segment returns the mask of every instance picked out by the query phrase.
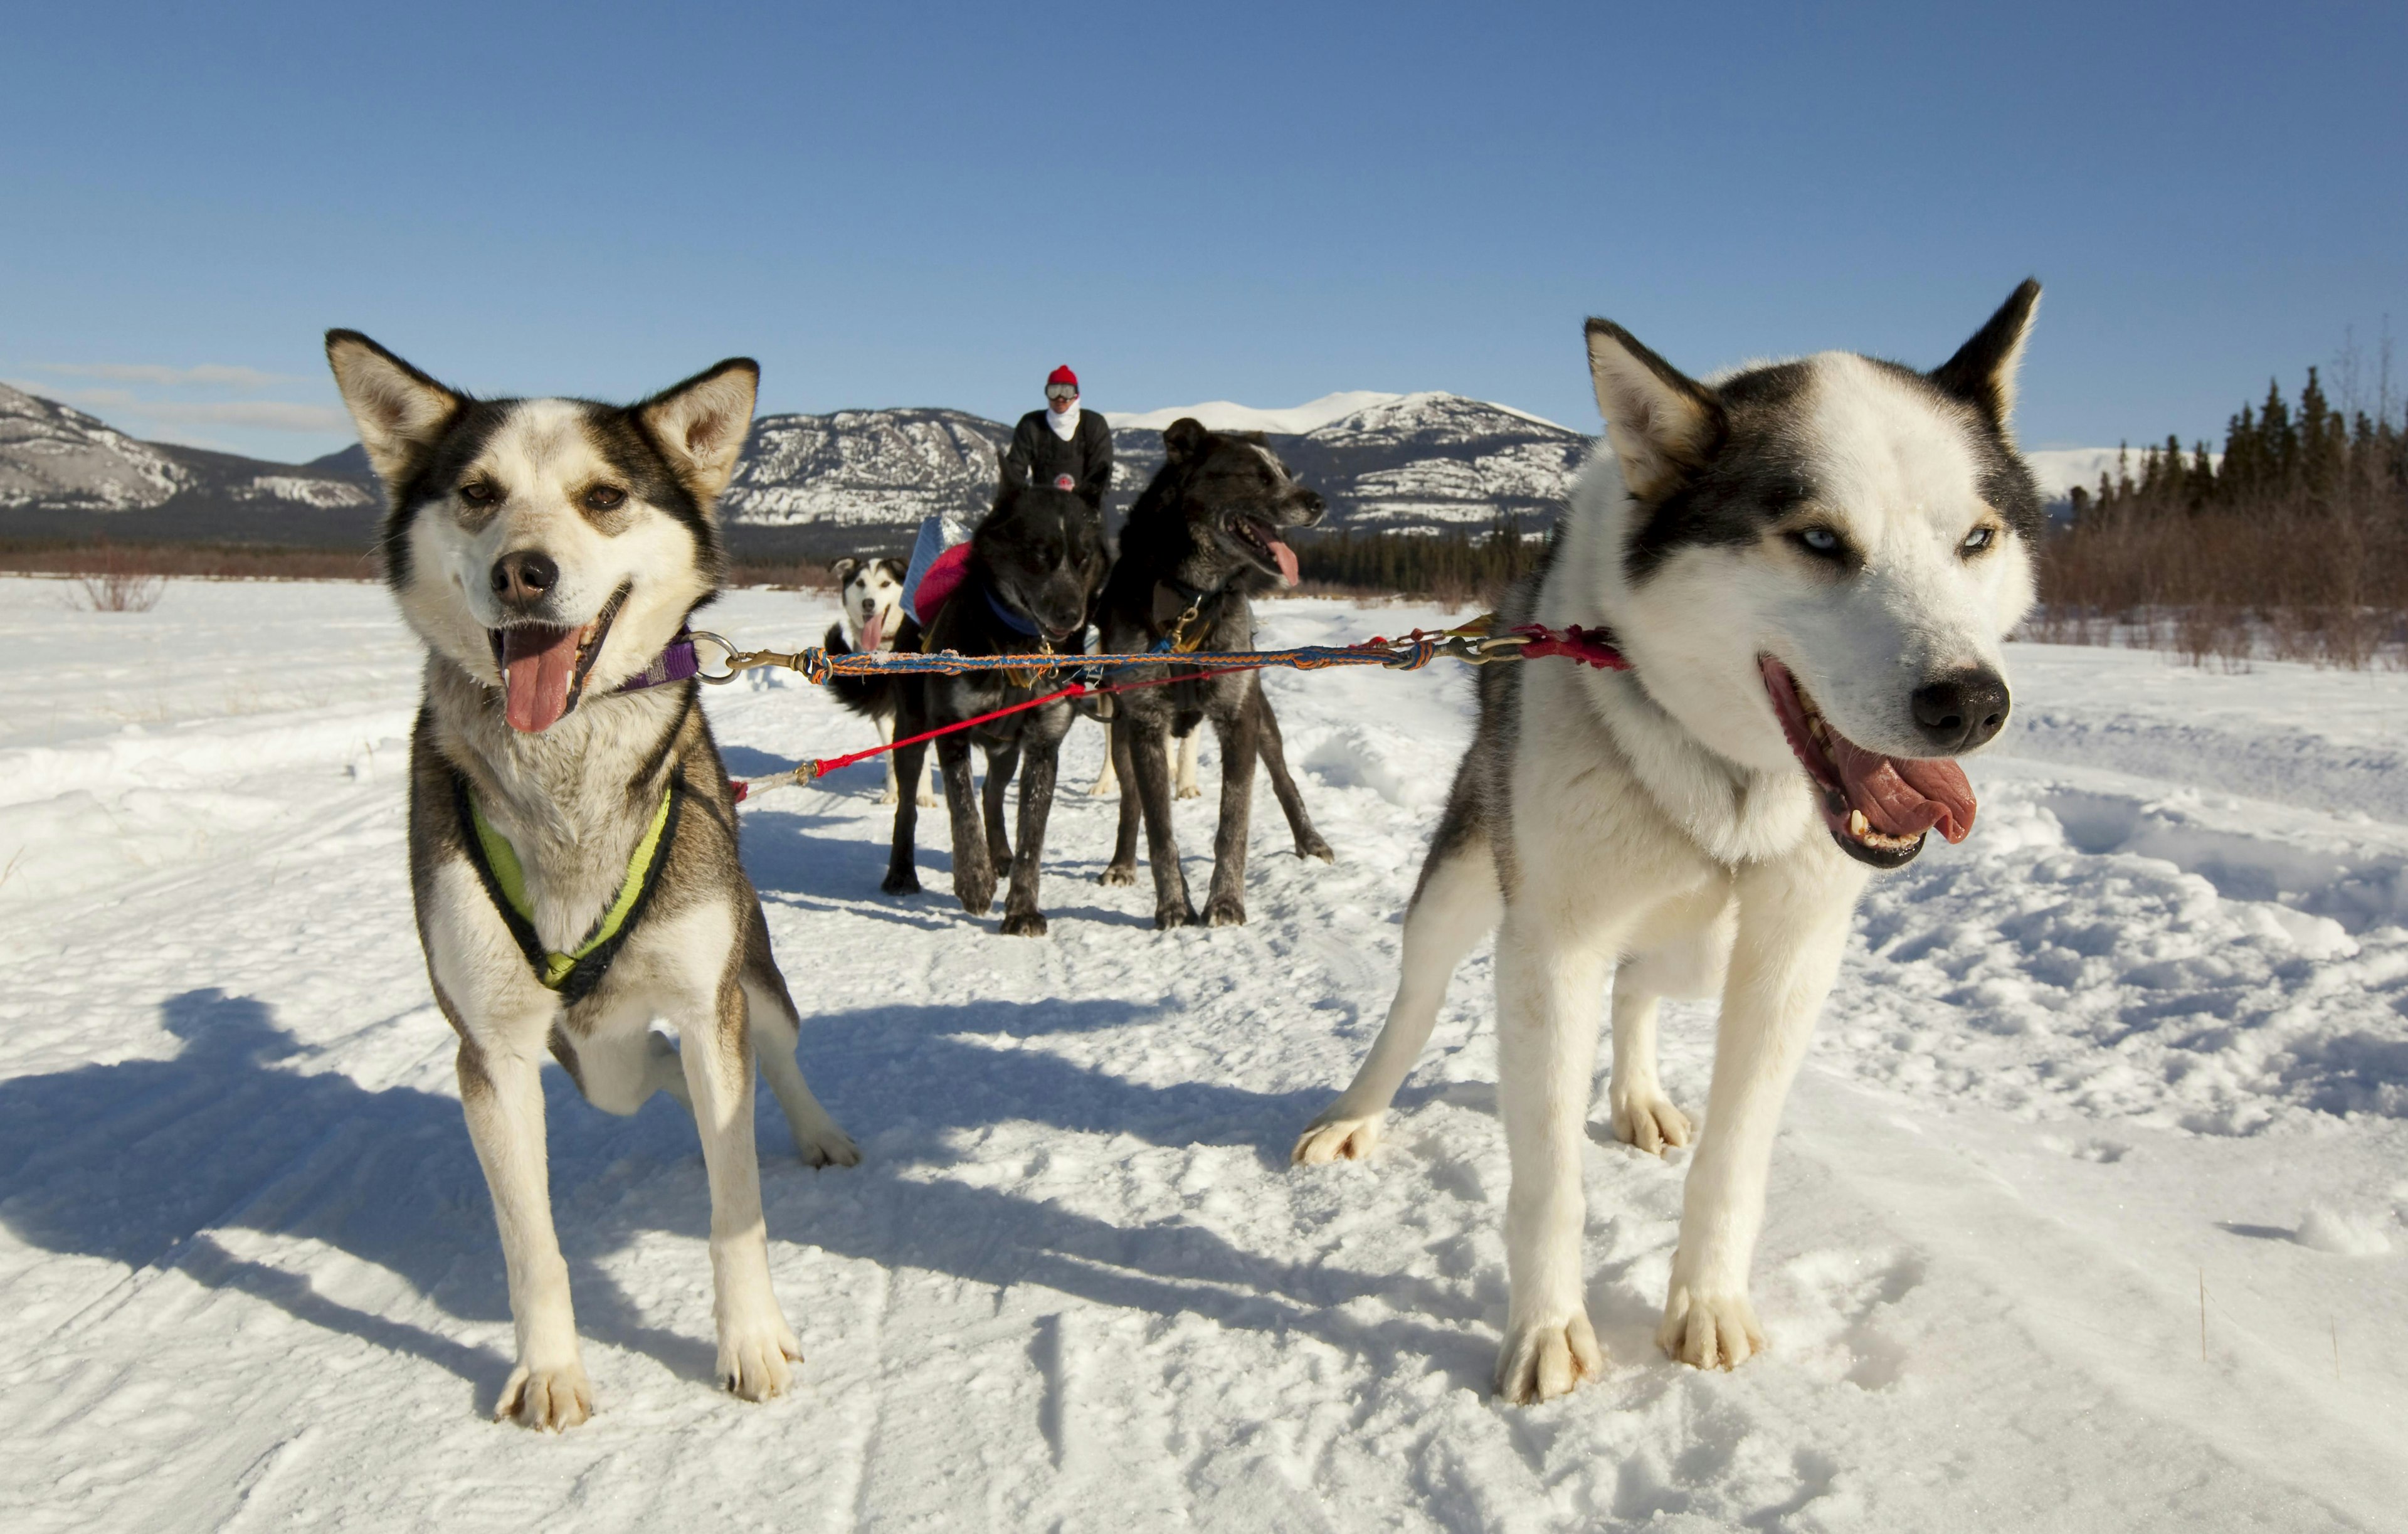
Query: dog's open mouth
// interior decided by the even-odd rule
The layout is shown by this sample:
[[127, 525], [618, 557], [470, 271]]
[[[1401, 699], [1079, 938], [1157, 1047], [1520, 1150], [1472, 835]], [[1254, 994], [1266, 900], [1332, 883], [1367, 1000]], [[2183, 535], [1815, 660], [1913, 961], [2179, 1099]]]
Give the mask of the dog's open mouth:
[[616, 615], [630, 591], [624, 584], [606, 603], [595, 619], [579, 628], [528, 624], [488, 631], [504, 682], [506, 720], [512, 728], [525, 732], [544, 731], [573, 709]]
[[1768, 655], [1759, 658], [1763, 679], [1791, 749], [1816, 786], [1822, 813], [1836, 842], [1861, 861], [1881, 868], [1899, 867], [1919, 853], [1927, 832], [1936, 827], [1951, 844], [1960, 842], [1971, 832], [1976, 808], [1975, 796], [1962, 769], [1950, 760], [1885, 756], [1858, 746], [1833, 728], [1784, 664]]
[[1241, 514], [1232, 518], [1229, 525], [1240, 543], [1259, 557], [1266, 566], [1276, 569], [1283, 585], [1293, 587], [1298, 582], [1298, 560], [1292, 548], [1278, 537], [1278, 530], [1269, 523], [1251, 516]]

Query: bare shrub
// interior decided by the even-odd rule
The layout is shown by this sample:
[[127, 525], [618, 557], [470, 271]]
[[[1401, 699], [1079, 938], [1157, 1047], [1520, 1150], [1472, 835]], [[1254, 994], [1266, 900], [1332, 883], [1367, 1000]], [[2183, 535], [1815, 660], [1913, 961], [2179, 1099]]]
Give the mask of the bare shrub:
[[146, 612], [155, 608], [164, 594], [165, 578], [142, 568], [139, 561], [125, 558], [103, 540], [95, 552], [95, 566], [79, 576], [76, 583], [81, 599], [78, 606], [94, 612]]

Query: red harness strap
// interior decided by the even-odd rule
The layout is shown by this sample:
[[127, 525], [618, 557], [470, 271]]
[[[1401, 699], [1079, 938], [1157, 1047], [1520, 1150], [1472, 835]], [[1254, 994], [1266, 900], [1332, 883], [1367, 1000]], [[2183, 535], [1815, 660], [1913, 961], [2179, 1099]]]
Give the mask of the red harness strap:
[[[810, 760], [795, 772], [796, 781], [809, 781], [838, 769], [911, 745], [975, 727], [982, 724], [1064, 699], [1116, 694], [1191, 681], [1261, 667], [1226, 667], [1214, 672], [1198, 672], [1138, 681], [1092, 686], [1075, 681], [1054, 692], [910, 737], [834, 758]], [[746, 799], [751, 783], [743, 780], [729, 780], [737, 802]]]

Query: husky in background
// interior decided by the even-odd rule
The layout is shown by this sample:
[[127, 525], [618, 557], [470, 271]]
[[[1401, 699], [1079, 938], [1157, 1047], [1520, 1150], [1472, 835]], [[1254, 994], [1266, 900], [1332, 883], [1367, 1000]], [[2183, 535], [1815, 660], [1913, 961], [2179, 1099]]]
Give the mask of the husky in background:
[[[1297, 559], [1280, 534], [1319, 522], [1325, 506], [1254, 433], [1215, 433], [1184, 417], [1164, 430], [1166, 460], [1132, 508], [1100, 606], [1101, 643], [1108, 653], [1167, 652], [1164, 667], [1129, 667], [1118, 680], [1140, 681], [1178, 673], [1177, 652], [1249, 650], [1254, 645], [1251, 594], [1296, 582]], [[1123, 791], [1115, 852], [1100, 881], [1110, 886], [1134, 883], [1137, 834], [1142, 818], [1155, 886], [1157, 928], [1197, 924], [1173, 835], [1167, 738], [1190, 735], [1203, 719], [1212, 722], [1220, 746], [1222, 791], [1213, 877], [1202, 922], [1218, 927], [1245, 922], [1244, 875], [1257, 756], [1267, 769], [1300, 856], [1330, 861], [1334, 853], [1312, 824], [1286, 765], [1279, 725], [1255, 672], [1246, 670], [1117, 695], [1111, 728], [1112, 758]]]
[[[831, 655], [867, 651], [892, 653], [905, 617], [902, 603], [906, 562], [891, 557], [858, 559], [850, 556], [834, 561], [829, 567], [839, 582], [840, 620], [825, 635], [823, 645]], [[894, 740], [895, 688], [891, 679], [831, 677], [831, 690], [842, 707], [874, 720], [882, 744]], [[886, 782], [878, 803], [897, 803], [899, 788], [893, 754], [882, 758]], [[937, 805], [934, 770], [918, 790], [917, 802], [923, 809]]]
[[[417, 922], [436, 1000], [458, 1034], [457, 1072], [466, 1125], [489, 1185], [504, 1251], [518, 1353], [496, 1413], [551, 1430], [581, 1424], [594, 1409], [549, 1199], [540, 1060], [548, 1050], [597, 1108], [632, 1114], [657, 1090], [687, 1105], [699, 1128], [709, 1183], [719, 1380], [754, 1401], [782, 1392], [801, 1352], [771, 1288], [753, 1138], [753, 1061], [757, 1057], [808, 1165], [853, 1165], [856, 1148], [813, 1097], [795, 1059], [799, 1018], [775, 962], [758, 897], [738, 860], [734, 800], [693, 683], [662, 663], [692, 611], [718, 593], [724, 563], [715, 507], [746, 437], [758, 375], [750, 360], [728, 360], [634, 407], [566, 399], [479, 400], [446, 387], [356, 332], [335, 330], [325, 339], [333, 374], [391, 504], [380, 539], [386, 578], [428, 653], [411, 753], [408, 849]], [[678, 1046], [651, 1031], [657, 1018], [678, 1029]]]
[[1610, 322], [1587, 323], [1588, 359], [1609, 444], [1580, 480], [1541, 567], [1501, 609], [1505, 624], [1610, 625], [1632, 667], [1618, 674], [1547, 660], [1482, 669], [1480, 718], [1405, 919], [1401, 981], [1382, 1033], [1351, 1086], [1305, 1131], [1293, 1154], [1300, 1165], [1369, 1155], [1394, 1094], [1426, 1041], [1452, 970], [1495, 928], [1499, 1095], [1512, 1178], [1505, 1219], [1511, 1302], [1495, 1383], [1515, 1403], [1560, 1396], [1605, 1366], [1584, 1303], [1582, 1163], [1602, 984], [1612, 982], [1612, 1124], [1617, 1137], [1650, 1152], [1688, 1142], [1691, 1125], [1659, 1085], [1654, 1043], [1658, 997], [1722, 995], [1713, 1067], [1657, 1341], [1681, 1362], [1733, 1368], [1765, 1347], [1747, 1285], [1779, 1113], [1839, 961], [1868, 874], [1909, 863], [1934, 827], [1954, 842], [1971, 831], [1975, 797], [1953, 760], [1995, 738], [2010, 710], [2000, 642], [2031, 606], [2042, 504], [2009, 429], [2015, 371], [2041, 290], [2028, 280], [1947, 363], [1930, 373], [1837, 351], [1695, 382]]
[[[908, 737], [1019, 704], [1065, 685], [1064, 670], [1050, 660], [1076, 661], [1107, 565], [1100, 514], [1076, 493], [1028, 482], [1007, 462], [995, 507], [975, 531], [962, 581], [929, 617], [924, 641], [917, 624], [907, 625], [901, 644], [908, 649], [974, 656], [1028, 655], [1033, 665], [1025, 671], [983, 671], [956, 676], [918, 674], [896, 679], [896, 734]], [[1059, 745], [1076, 712], [1067, 698], [940, 737], [934, 742], [951, 820], [953, 890], [965, 911], [982, 916], [992, 903], [999, 870], [1010, 870], [1002, 935], [1043, 936], [1048, 925], [1038, 905], [1042, 853], [1056, 781]], [[904, 798], [896, 811], [885, 894], [916, 895], [916, 804]], [[1025, 759], [1017, 850], [1005, 831], [1004, 794]], [[897, 775], [916, 782], [930, 743], [922, 741], [896, 751]], [[970, 755], [973, 743], [986, 753], [983, 796], [973, 786]]]

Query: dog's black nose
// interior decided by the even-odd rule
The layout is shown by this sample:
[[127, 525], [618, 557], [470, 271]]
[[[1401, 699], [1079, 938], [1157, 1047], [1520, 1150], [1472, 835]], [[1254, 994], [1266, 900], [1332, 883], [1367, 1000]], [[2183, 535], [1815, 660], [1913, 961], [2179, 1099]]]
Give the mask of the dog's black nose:
[[558, 569], [555, 562], [544, 553], [535, 551], [521, 551], [505, 555], [493, 566], [490, 577], [493, 591], [508, 602], [528, 603], [541, 598], [558, 581]]
[[1973, 750], [1993, 738], [2003, 726], [2010, 708], [2010, 695], [2002, 678], [1984, 667], [1956, 673], [1917, 689], [1911, 698], [1912, 712], [1925, 739], [1940, 753], [1950, 754]]

